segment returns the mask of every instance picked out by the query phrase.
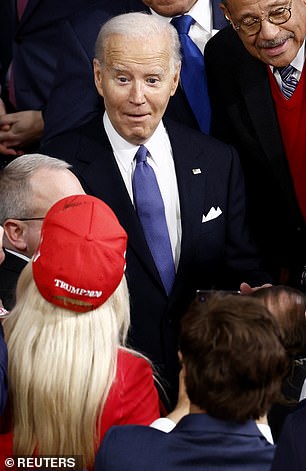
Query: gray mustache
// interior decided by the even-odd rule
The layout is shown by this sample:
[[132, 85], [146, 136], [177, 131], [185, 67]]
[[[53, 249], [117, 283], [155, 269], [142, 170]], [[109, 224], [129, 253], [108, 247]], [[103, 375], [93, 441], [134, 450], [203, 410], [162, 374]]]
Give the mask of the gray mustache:
[[275, 39], [269, 40], [263, 40], [258, 43], [258, 46], [262, 48], [272, 48], [281, 45], [287, 40], [294, 37], [294, 33], [290, 33], [284, 38]]

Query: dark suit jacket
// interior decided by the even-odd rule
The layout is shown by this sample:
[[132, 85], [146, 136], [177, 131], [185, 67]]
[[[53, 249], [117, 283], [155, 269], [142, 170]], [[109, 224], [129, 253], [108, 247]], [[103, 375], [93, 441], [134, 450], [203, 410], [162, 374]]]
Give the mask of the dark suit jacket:
[[19, 23], [15, 12], [16, 25], [15, 23], [15, 35], [13, 43], [14, 77], [15, 90], [17, 110], [26, 110], [30, 109], [41, 110], [46, 106], [47, 101], [53, 81], [59, 50], [63, 47], [59, 33], [59, 27], [62, 19], [75, 12], [75, 10], [85, 6], [90, 7], [94, 0], [30, 0]]
[[[239, 153], [246, 180], [246, 185], [250, 206], [250, 220], [253, 231], [266, 259], [268, 269], [278, 275], [281, 267], [289, 268], [292, 273], [291, 283], [298, 287], [303, 265], [306, 261], [306, 239], [305, 224], [297, 202], [281, 136], [269, 83], [267, 65], [254, 58], [247, 52], [235, 31], [229, 26], [218, 33], [208, 42], [205, 51], [205, 58], [212, 112], [212, 134], [235, 146]], [[287, 282], [284, 278], [279, 282]]]
[[[44, 116], [45, 120], [45, 129], [43, 141], [47, 142], [50, 138], [60, 133], [79, 126], [87, 122], [101, 111], [104, 107], [102, 98], [98, 94], [94, 83], [92, 62], [94, 55], [94, 45], [102, 24], [111, 16], [121, 13], [135, 11], [143, 11], [149, 13], [150, 9], [140, 0], [131, 0], [111, 2], [107, 0], [98, 0], [93, 8], [79, 12], [66, 20], [63, 24], [62, 33], [62, 42], [64, 46], [58, 64], [55, 81]], [[166, 113], [168, 117], [198, 130], [199, 126], [182, 88], [179, 86], [174, 96], [170, 98], [169, 104]], [[216, 11], [219, 7], [219, 1], [212, 1], [213, 16], [216, 17]], [[224, 18], [223, 26], [227, 25]], [[222, 24], [222, 20], [218, 22]]]
[[[147, 245], [140, 224], [117, 165], [100, 116], [76, 130], [60, 135], [40, 150], [46, 154], [65, 159], [73, 165], [73, 170], [79, 178], [86, 192], [102, 199], [112, 208], [128, 234], [127, 267], [127, 277], [131, 299], [131, 339], [135, 347], [147, 354], [161, 369], [161, 373], [171, 380], [176, 377], [177, 337], [178, 320], [198, 288], [209, 288], [217, 286], [238, 288], [240, 281], [248, 280], [257, 284], [267, 280], [267, 276], [258, 271], [258, 262], [254, 248], [250, 241], [246, 227], [245, 201], [243, 179], [238, 158], [233, 148], [177, 123], [167, 121], [167, 127], [173, 151], [179, 193], [182, 227], [181, 254], [173, 291], [168, 299]], [[202, 224], [202, 217], [213, 207], [220, 207], [223, 213], [218, 218]], [[192, 170], [201, 168], [201, 173]], [[232, 276], [227, 276], [229, 270]]]
[[206, 414], [191, 414], [184, 417], [171, 432], [167, 434], [149, 427], [141, 426], [124, 426], [111, 428], [106, 435], [96, 456], [95, 471], [155, 471], [159, 470], [176, 471], [270, 471], [271, 464], [274, 452], [274, 446], [268, 443], [258, 430], [256, 424], [252, 421], [242, 424], [221, 421]]
[[271, 471], [305, 471], [306, 455], [305, 439], [306, 435], [306, 400], [303, 400], [298, 406], [295, 412], [289, 414], [285, 422], [277, 447], [274, 460], [272, 466]]
[[4, 307], [8, 310], [12, 309], [15, 303], [15, 290], [18, 278], [22, 270], [26, 266], [27, 262], [21, 258], [9, 252], [5, 251], [5, 258], [4, 262], [0, 266], [0, 299], [2, 300]]

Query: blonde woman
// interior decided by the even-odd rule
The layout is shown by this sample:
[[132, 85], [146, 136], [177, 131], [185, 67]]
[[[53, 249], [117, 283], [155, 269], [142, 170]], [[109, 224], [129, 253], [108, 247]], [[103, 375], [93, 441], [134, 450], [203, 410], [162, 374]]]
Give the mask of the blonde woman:
[[101, 200], [87, 195], [67, 197], [55, 204], [47, 214], [42, 227], [41, 241], [33, 260], [22, 272], [17, 288], [17, 303], [4, 325], [9, 355], [9, 387], [12, 409], [12, 435], [6, 437], [6, 452], [18, 455], [81, 455], [83, 460], [82, 467], [87, 469], [92, 467], [96, 450], [105, 432], [111, 425], [132, 423], [149, 424], [159, 416], [158, 394], [154, 386], [152, 370], [148, 361], [124, 347], [129, 324], [129, 298], [124, 274], [127, 237], [112, 211]]

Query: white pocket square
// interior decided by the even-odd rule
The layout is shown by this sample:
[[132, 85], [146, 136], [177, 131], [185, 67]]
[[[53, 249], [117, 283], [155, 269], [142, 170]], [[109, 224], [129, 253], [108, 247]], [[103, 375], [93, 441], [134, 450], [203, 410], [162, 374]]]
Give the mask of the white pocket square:
[[217, 208], [213, 207], [211, 207], [211, 208], [207, 214], [208, 215], [203, 214], [202, 219], [202, 223], [207, 222], [216, 218], [222, 214], [222, 211], [219, 206]]

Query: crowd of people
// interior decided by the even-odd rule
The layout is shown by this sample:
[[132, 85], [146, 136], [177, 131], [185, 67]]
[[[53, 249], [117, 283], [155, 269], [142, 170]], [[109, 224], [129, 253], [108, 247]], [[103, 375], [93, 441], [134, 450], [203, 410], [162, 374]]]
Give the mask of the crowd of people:
[[[2, 241], [0, 256], [0, 469], [8, 456], [80, 456], [76, 469], [101, 471], [159, 469], [169, 471], [197, 469], [233, 471], [276, 471], [303, 470], [306, 388], [306, 250], [306, 137], [306, 87], [305, 70], [306, 0], [272, 1], [204, 0], [100, 0], [65, 2], [34, 0], [3, 1], [0, 7], [1, 41], [0, 56], [0, 234]], [[195, 295], [200, 288], [206, 296]]]

